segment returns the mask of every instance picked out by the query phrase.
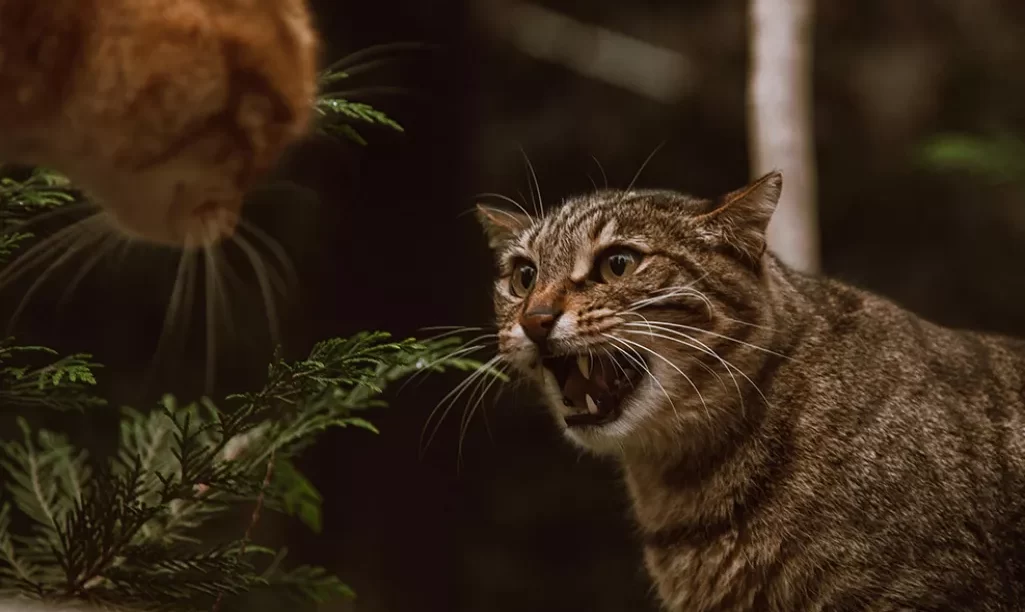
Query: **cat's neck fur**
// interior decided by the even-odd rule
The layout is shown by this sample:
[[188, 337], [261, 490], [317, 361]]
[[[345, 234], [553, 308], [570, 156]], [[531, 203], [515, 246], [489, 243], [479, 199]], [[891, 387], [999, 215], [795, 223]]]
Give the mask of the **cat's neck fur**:
[[778, 442], [786, 433], [790, 416], [786, 410], [767, 409], [765, 397], [772, 401], [773, 381], [800, 343], [815, 335], [813, 327], [827, 322], [817, 319], [817, 310], [811, 300], [795, 300], [793, 296], [816, 290], [816, 285], [825, 281], [800, 275], [786, 268], [770, 253], [764, 258], [762, 276], [770, 299], [759, 310], [758, 329], [748, 342], [779, 354], [749, 351], [746, 371], [754, 385], [746, 383], [742, 407], [737, 397], [727, 393], [720, 398], [730, 404], [718, 407], [742, 416], [727, 425], [688, 439], [667, 440], [663, 448], [645, 447], [624, 452], [621, 461], [640, 525], [644, 534], [655, 536], [668, 527], [675, 529], [718, 527], [737, 521], [748, 492], [773, 478], [783, 451]]
[[734, 420], [718, 419], [718, 428], [657, 450], [623, 453], [621, 464], [645, 552], [645, 559], [668, 610], [764, 609], [770, 600], [760, 581], [762, 573], [774, 571], [786, 546], [788, 525], [751, 529], [751, 524], [774, 520], [776, 496], [792, 496], [793, 476], [808, 459], [795, 441], [803, 411], [816, 404], [803, 391], [813, 388], [803, 357], [820, 358], [832, 350], [821, 345], [849, 327], [846, 321], [872, 302], [874, 308], [897, 308], [884, 300], [831, 280], [806, 276], [791, 270], [770, 255], [765, 256], [763, 271], [766, 298], [761, 308], [758, 322], [763, 328], [748, 340], [777, 354], [754, 350], [734, 357], [750, 378], [742, 409], [738, 403], [717, 406], [738, 415]]

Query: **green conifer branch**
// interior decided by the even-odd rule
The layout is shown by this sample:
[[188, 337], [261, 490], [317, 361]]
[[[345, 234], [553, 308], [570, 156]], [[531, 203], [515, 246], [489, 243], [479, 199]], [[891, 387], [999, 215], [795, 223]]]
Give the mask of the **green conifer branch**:
[[[271, 551], [252, 542], [253, 529], [263, 509], [295, 517], [316, 532], [322, 528], [321, 493], [295, 466], [296, 457], [329, 428], [354, 428], [376, 433], [367, 410], [386, 405], [381, 396], [390, 383], [420, 372], [475, 371], [483, 365], [467, 356], [459, 339], [452, 337], [431, 341], [395, 340], [380, 331], [318, 342], [305, 359], [287, 360], [275, 353], [262, 389], [230, 396], [216, 403], [207, 399], [183, 404], [168, 395], [155, 410], [122, 409], [116, 451], [83, 450], [72, 438], [44, 429], [34, 429], [20, 414], [41, 409], [93, 411], [106, 403], [94, 394], [98, 366], [87, 353], [62, 357], [47, 347], [17, 345], [13, 339], [0, 340], [0, 415], [15, 415], [19, 434], [0, 442], [0, 595], [59, 601], [83, 601], [107, 607], [181, 611], [241, 608], [247, 594], [298, 607], [355, 596], [350, 588], [323, 568], [285, 563], [285, 550]], [[40, 168], [16, 176], [0, 168], [0, 264], [8, 262], [35, 238], [28, 224], [81, 198], [63, 176]], [[383, 112], [328, 91], [348, 76], [332, 67], [321, 75], [323, 94], [316, 106], [323, 132], [366, 144], [354, 125], [377, 125], [402, 132], [402, 127]], [[247, 527], [224, 523], [249, 508]]]
[[316, 103], [315, 110], [319, 117], [319, 131], [328, 136], [347, 139], [364, 147], [368, 143], [354, 125], [359, 124], [385, 127], [403, 133], [404, 128], [384, 112], [368, 104], [349, 100], [344, 92], [332, 93], [331, 88], [348, 78], [348, 74], [332, 66], [322, 72], [320, 78], [321, 94]]

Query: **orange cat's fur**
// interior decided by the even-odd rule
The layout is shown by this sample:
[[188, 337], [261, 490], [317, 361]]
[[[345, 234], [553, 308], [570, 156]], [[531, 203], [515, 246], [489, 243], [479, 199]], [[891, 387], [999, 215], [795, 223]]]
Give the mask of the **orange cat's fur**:
[[122, 233], [149, 241], [182, 246], [209, 244], [233, 233], [246, 190], [277, 161], [284, 150], [307, 131], [316, 93], [319, 44], [304, 0], [0, 0], [0, 161], [48, 166], [64, 173], [95, 199]]

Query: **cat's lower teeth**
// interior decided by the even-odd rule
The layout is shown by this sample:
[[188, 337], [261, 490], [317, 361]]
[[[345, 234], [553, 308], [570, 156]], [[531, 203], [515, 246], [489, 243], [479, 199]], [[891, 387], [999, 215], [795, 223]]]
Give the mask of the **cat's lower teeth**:
[[594, 414], [598, 414], [598, 406], [589, 394], [585, 395], [585, 399], [586, 403], [589, 413]]

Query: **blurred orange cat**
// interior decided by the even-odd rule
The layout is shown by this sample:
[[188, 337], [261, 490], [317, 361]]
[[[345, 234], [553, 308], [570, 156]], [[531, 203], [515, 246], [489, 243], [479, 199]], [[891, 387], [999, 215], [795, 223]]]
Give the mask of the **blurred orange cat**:
[[64, 173], [95, 200], [122, 234], [151, 242], [190, 247], [214, 243], [233, 234], [246, 190], [276, 163], [286, 148], [307, 132], [316, 93], [319, 45], [306, 0], [0, 0], [0, 161], [46, 166]]

